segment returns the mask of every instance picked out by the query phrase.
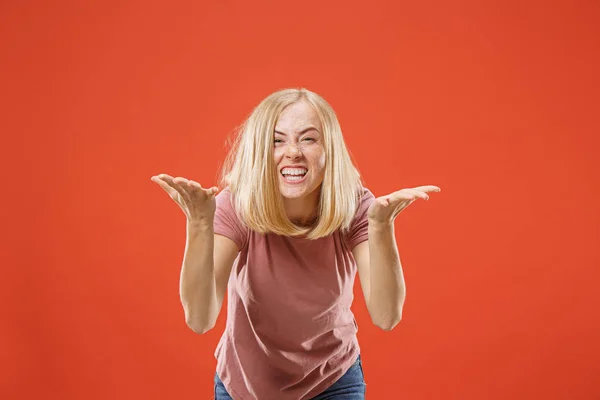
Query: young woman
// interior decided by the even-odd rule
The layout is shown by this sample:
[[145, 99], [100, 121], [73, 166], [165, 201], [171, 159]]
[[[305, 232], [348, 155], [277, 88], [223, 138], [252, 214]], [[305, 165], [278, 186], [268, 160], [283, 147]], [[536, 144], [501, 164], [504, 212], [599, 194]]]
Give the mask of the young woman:
[[400, 321], [406, 292], [402, 268], [394, 236], [394, 218], [416, 199], [429, 199], [428, 193], [441, 191], [437, 186], [424, 186], [402, 190], [377, 198], [363, 186], [358, 172], [350, 159], [335, 112], [323, 98], [305, 89], [286, 89], [271, 94], [255, 108], [243, 126], [223, 168], [220, 194], [217, 187], [205, 188], [195, 181], [163, 174], [152, 177], [182, 209], [187, 218], [187, 240], [180, 279], [180, 294], [187, 324], [195, 332], [204, 333], [214, 327], [228, 287], [227, 326], [216, 349], [215, 398], [249, 400], [364, 399], [366, 389], [356, 334], [357, 327], [351, 308], [354, 282], [357, 270], [370, 316], [374, 324], [384, 330], [390, 330]]

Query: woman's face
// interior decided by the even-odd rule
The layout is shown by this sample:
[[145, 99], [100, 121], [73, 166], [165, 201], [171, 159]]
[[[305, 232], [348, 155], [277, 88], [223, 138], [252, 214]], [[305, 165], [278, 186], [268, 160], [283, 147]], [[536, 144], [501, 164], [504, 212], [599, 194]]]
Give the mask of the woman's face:
[[285, 108], [281, 114], [275, 128], [274, 139], [274, 160], [278, 174], [280, 191], [284, 198], [293, 199], [307, 198], [312, 194], [318, 195], [318, 189], [323, 182], [325, 167], [325, 151], [323, 141], [323, 130], [318, 115], [310, 104], [304, 99]]

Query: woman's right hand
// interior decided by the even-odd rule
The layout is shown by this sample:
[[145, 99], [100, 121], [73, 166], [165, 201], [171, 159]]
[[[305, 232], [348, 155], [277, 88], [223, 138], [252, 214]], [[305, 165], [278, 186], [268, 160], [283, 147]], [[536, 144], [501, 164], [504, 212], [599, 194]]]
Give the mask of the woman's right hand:
[[186, 216], [189, 222], [208, 222], [212, 224], [216, 208], [216, 201], [215, 196], [218, 191], [218, 187], [204, 188], [197, 182], [180, 177], [174, 178], [166, 174], [160, 174], [151, 178], [151, 180], [163, 188], [168, 194], [180, 207]]

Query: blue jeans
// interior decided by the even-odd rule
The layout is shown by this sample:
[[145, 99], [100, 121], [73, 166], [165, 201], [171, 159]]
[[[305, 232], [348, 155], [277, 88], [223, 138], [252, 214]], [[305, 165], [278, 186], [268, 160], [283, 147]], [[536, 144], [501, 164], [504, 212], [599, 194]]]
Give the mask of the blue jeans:
[[[331, 386], [311, 400], [365, 400], [366, 384], [364, 380], [361, 357], [359, 355], [355, 363], [350, 367], [346, 373]], [[233, 400], [226, 390], [223, 384], [216, 373], [215, 375], [215, 385], [214, 392], [215, 400]]]

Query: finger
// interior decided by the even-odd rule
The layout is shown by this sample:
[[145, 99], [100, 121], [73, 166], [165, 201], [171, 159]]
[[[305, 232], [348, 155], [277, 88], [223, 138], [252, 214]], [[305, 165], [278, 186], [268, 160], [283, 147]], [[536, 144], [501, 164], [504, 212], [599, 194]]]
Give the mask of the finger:
[[174, 179], [173, 177], [173, 182], [177, 184], [187, 184], [187, 183], [189, 180], [183, 177], [175, 177]]
[[376, 200], [381, 206], [386, 207], [390, 204], [390, 201], [389, 196], [386, 196], [378, 198]]
[[210, 188], [203, 188], [199, 183], [192, 180], [187, 181], [187, 186], [190, 191], [191, 196], [192, 195], [197, 195], [200, 191], [204, 192], [204, 194], [208, 196], [212, 196], [216, 194], [218, 192], [218, 188], [214, 186]]
[[405, 191], [415, 197], [413, 198], [416, 199], [422, 199], [427, 200], [429, 199], [429, 195], [425, 192], [420, 190], [414, 189], [402, 189]]
[[201, 188], [201, 185], [197, 182], [191, 179], [187, 181], [187, 185], [190, 187], [197, 188]]
[[192, 180], [188, 180], [187, 183], [183, 184], [183, 186], [185, 186], [187, 188], [191, 195], [195, 195], [197, 192], [198, 191], [203, 189], [201, 185], [199, 183]]
[[[190, 199], [190, 195], [185, 189], [179, 182], [185, 179], [180, 177], [174, 178], [170, 176], [165, 174], [162, 174], [158, 176], [160, 177], [172, 187], [180, 195], [182, 200], [186, 202], [191, 200]], [[175, 196], [174, 199], [175, 201]]]
[[395, 209], [393, 215], [393, 219], [394, 219], [407, 207], [415, 201], [416, 200], [403, 200]]
[[407, 201], [415, 200], [416, 197], [414, 193], [413, 193], [408, 189], [403, 189], [401, 190], [393, 193], [388, 196], [390, 202], [393, 203], [397, 203], [400, 201], [409, 200]]
[[195, 194], [195, 188], [191, 187], [189, 184], [189, 180], [183, 177], [177, 177], [173, 179], [174, 186], [175, 185], [176, 185], [176, 189], [179, 189], [180, 194], [181, 194], [186, 202], [191, 200], [192, 198]]
[[177, 191], [168, 184], [168, 183], [157, 176], [154, 176], [150, 179], [161, 187], [168, 193], [170, 197], [172, 197], [176, 195]]
[[426, 186], [421, 186], [413, 188], [411, 188], [411, 189], [420, 191], [428, 193], [431, 192], [440, 192], [441, 190], [439, 187], [431, 185], [424, 185]]

